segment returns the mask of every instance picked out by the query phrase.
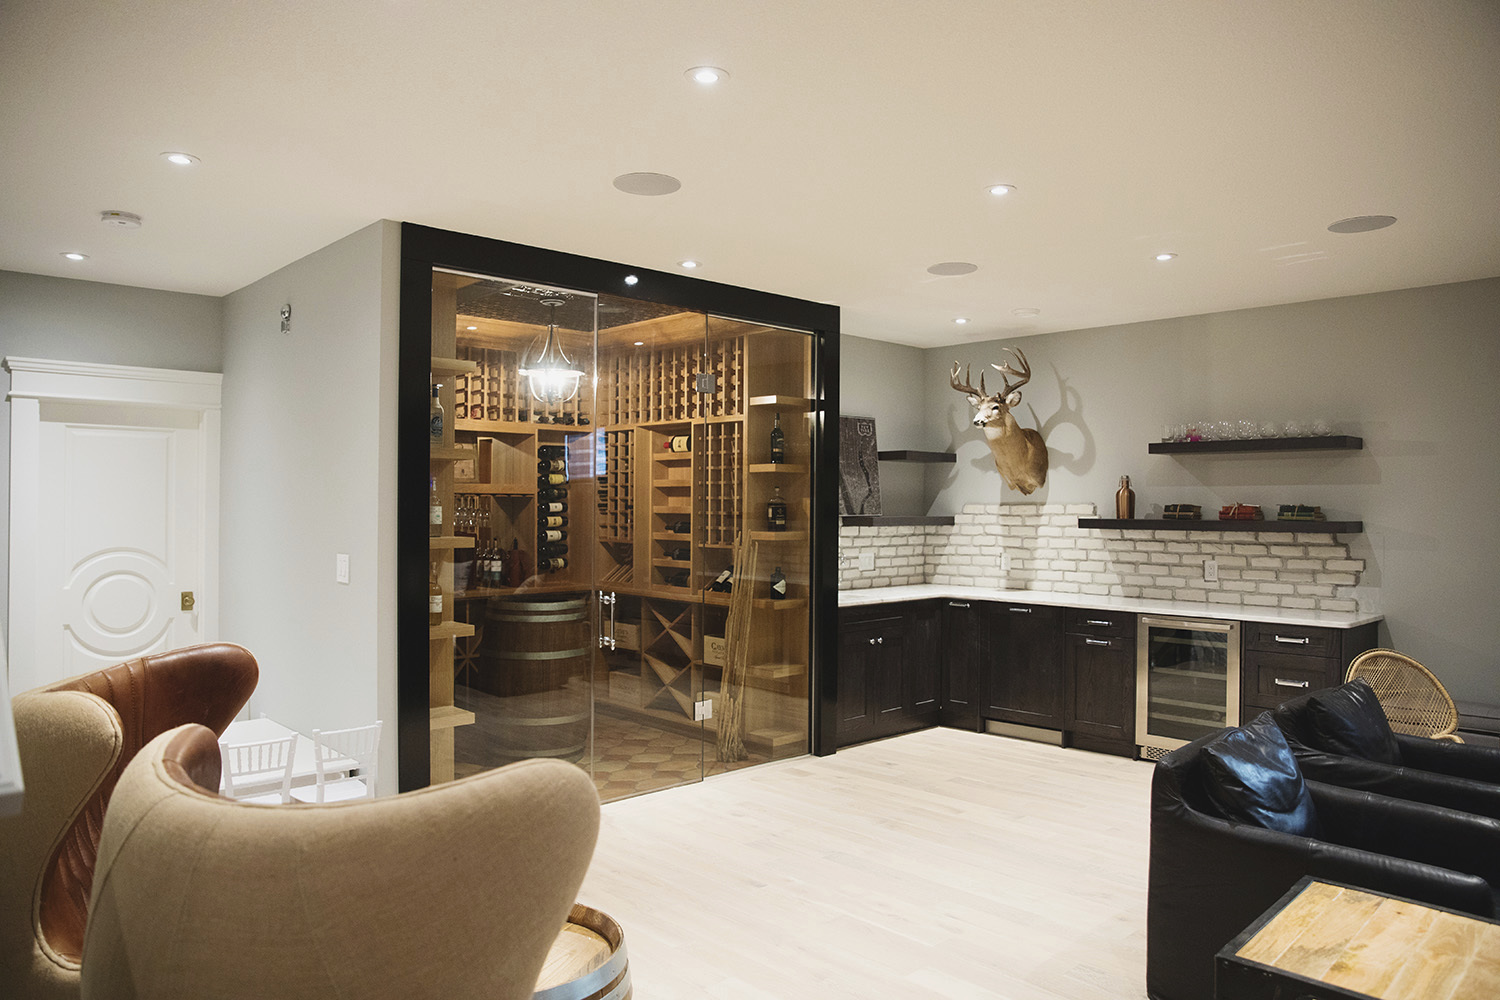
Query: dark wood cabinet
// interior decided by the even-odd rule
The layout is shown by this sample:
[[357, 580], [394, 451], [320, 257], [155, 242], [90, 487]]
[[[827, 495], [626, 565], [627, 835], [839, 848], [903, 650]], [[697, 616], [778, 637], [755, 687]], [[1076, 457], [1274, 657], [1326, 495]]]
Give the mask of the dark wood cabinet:
[[1070, 609], [1065, 642], [1065, 682], [1063, 724], [1066, 745], [1128, 757], [1135, 757], [1136, 670], [1135, 615], [1122, 612]]
[[1252, 622], [1245, 622], [1241, 632], [1241, 725], [1292, 697], [1340, 684], [1352, 658], [1377, 645], [1377, 625], [1373, 623], [1348, 629]]
[[939, 611], [936, 602], [926, 601], [846, 609], [840, 616], [840, 651], [838, 673], [836, 743], [841, 746], [932, 725], [937, 719], [941, 665], [937, 636]]
[[983, 617], [983, 647], [987, 668], [986, 694], [982, 714], [984, 718], [1007, 723], [1054, 730], [1064, 729], [1063, 608], [1048, 606], [997, 603], [986, 605]]
[[976, 731], [980, 730], [980, 702], [984, 684], [984, 664], [981, 636], [982, 611], [987, 605], [961, 600], [944, 600], [940, 609], [940, 646], [942, 659], [940, 721], [945, 726]]

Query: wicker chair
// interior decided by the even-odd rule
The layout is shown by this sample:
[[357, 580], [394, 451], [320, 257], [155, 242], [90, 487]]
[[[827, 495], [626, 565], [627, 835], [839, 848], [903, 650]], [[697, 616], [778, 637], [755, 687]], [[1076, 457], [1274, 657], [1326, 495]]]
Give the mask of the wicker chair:
[[1371, 649], [1352, 660], [1344, 681], [1363, 677], [1372, 687], [1393, 731], [1409, 735], [1461, 743], [1465, 742], [1456, 734], [1458, 715], [1454, 702], [1436, 676], [1417, 660], [1391, 649]]

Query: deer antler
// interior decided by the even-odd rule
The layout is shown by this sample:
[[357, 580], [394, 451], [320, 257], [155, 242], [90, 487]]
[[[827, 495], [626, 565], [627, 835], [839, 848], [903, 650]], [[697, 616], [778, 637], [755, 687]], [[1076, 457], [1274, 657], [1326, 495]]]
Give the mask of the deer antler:
[[[965, 381], [961, 384], [958, 379], [959, 362], [955, 361], [950, 374], [950, 383], [952, 388], [966, 394], [975, 395], [982, 394], [971, 385], [971, 372], [969, 368], [965, 368]], [[980, 380], [983, 381], [983, 372]]]
[[[991, 367], [1001, 372], [1004, 391], [1000, 394], [1002, 398], [1026, 384], [1030, 380], [1031, 372], [1029, 365], [1023, 353], [1018, 349], [1004, 348], [1016, 357], [1020, 366], [1020, 370], [1011, 367], [1008, 362], [997, 365], [992, 363]], [[1012, 386], [1005, 376], [1008, 374], [1018, 376], [1020, 380]]]

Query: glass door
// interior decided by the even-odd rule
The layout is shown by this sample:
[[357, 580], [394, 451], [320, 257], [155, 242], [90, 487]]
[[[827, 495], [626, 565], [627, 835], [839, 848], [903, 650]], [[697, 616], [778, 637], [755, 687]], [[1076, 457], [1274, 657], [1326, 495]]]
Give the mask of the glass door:
[[556, 757], [586, 767], [605, 801], [703, 779], [707, 774], [806, 752], [809, 748], [812, 335], [629, 298], [437, 269], [433, 271], [433, 379], [445, 423], [432, 451], [434, 504], [451, 513], [433, 528], [433, 586], [447, 609], [431, 631], [432, 781], [446, 780], [529, 757]]
[[1230, 724], [1238, 718], [1239, 692], [1239, 623], [1144, 616], [1140, 617], [1137, 639], [1137, 742], [1142, 747], [1168, 751]]

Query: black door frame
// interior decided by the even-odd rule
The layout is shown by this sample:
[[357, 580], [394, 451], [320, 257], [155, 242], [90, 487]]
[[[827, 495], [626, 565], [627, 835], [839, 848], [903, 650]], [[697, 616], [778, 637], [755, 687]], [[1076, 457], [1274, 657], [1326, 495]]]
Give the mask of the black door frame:
[[810, 332], [814, 339], [813, 473], [810, 652], [811, 750], [819, 756], [833, 753], [837, 679], [838, 415], [839, 307], [679, 275], [403, 222], [401, 248], [397, 412], [397, 615], [398, 779], [401, 792], [430, 784], [429, 641], [425, 613], [428, 575], [427, 480], [430, 473], [428, 422], [431, 356], [431, 273], [437, 267], [658, 302], [717, 316]]

